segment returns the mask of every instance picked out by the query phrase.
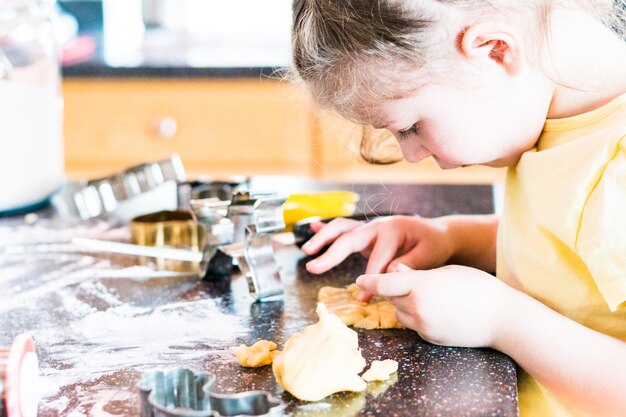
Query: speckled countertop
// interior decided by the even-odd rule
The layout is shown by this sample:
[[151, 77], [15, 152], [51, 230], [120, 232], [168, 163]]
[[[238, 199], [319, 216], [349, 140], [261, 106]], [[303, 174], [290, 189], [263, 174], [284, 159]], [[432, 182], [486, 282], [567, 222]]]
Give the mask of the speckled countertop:
[[[317, 291], [321, 285], [345, 285], [364, 270], [364, 260], [356, 254], [331, 272], [316, 278], [304, 270], [303, 254], [293, 245], [283, 246], [277, 254], [286, 288], [284, 301], [256, 304], [250, 302], [244, 280], [235, 273], [232, 278], [214, 282], [204, 282], [188, 277], [159, 275], [133, 257], [82, 252], [68, 241], [76, 236], [118, 239], [128, 238], [128, 228], [101, 221], [71, 224], [44, 218], [28, 226], [21, 218], [0, 218], [0, 346], [6, 346], [19, 333], [28, 332], [35, 338], [42, 376], [39, 416], [138, 416], [138, 396], [133, 386], [143, 370], [181, 366], [215, 373], [218, 377], [217, 390], [223, 392], [263, 389], [277, 395], [288, 403], [285, 414], [295, 416], [517, 416], [516, 366], [506, 355], [487, 349], [448, 348], [425, 343], [411, 330], [359, 331], [359, 342], [366, 360], [392, 358], [400, 363], [397, 378], [385, 384], [370, 384], [366, 393], [333, 395], [317, 403], [301, 403], [279, 389], [269, 367], [245, 370], [237, 364], [231, 351], [234, 346], [263, 338], [275, 340], [281, 347], [289, 336], [316, 321], [314, 310]], [[366, 185], [346, 187], [362, 194], [361, 210], [408, 212], [431, 216], [453, 213], [487, 213], [493, 210], [491, 188], [486, 186]], [[319, 188], [337, 188], [330, 185], [317, 184]]]

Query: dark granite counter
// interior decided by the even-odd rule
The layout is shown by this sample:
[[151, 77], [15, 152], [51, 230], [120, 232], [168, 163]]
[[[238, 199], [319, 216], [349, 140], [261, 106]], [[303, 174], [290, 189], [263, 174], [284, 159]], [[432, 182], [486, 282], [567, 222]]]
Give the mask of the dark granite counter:
[[280, 72], [283, 68], [258, 66], [242, 67], [201, 67], [166, 65], [158, 65], [140, 64], [133, 66], [117, 66], [111, 65], [100, 59], [96, 58], [87, 61], [62, 67], [62, 74], [64, 78], [178, 78], [187, 79], [210, 78], [280, 78]]
[[[359, 331], [359, 343], [367, 361], [390, 358], [400, 362], [397, 377], [384, 384], [370, 384], [366, 393], [336, 394], [316, 403], [300, 403], [277, 386], [269, 366], [256, 369], [241, 368], [230, 351], [234, 346], [263, 338], [276, 341], [280, 348], [288, 337], [316, 321], [314, 310], [318, 288], [324, 285], [342, 286], [349, 283], [364, 270], [365, 260], [355, 254], [334, 270], [321, 276], [310, 276], [304, 268], [303, 254], [293, 245], [284, 245], [276, 252], [286, 289], [283, 301], [256, 304], [250, 302], [244, 281], [236, 272], [232, 278], [214, 282], [203, 282], [195, 278], [156, 272], [129, 256], [87, 253], [72, 245], [70, 239], [77, 236], [107, 239], [128, 238], [128, 228], [104, 221], [67, 224], [45, 216], [33, 224], [25, 224], [22, 218], [0, 218], [0, 346], [8, 345], [17, 334], [27, 332], [34, 336], [41, 365], [41, 395], [39, 416], [138, 416], [138, 396], [134, 388], [141, 371], [178, 366], [212, 372], [218, 376], [217, 391], [228, 392], [261, 389], [274, 393], [289, 404], [285, 414], [295, 416], [517, 416], [516, 365], [505, 355], [489, 349], [448, 348], [427, 344], [411, 330]], [[411, 212], [427, 217], [453, 213], [488, 213], [493, 211], [491, 186], [387, 185], [355, 185], [346, 187], [361, 194], [360, 210], [368, 212]], [[338, 188], [334, 185], [302, 182], [280, 183], [268, 180], [283, 191]]]

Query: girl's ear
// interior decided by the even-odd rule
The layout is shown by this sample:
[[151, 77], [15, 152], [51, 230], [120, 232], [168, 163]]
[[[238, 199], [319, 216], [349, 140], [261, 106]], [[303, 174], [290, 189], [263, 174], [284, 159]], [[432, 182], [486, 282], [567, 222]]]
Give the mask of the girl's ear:
[[480, 22], [467, 27], [459, 34], [459, 47], [462, 55], [471, 60], [489, 60], [489, 62], [499, 64], [511, 75], [516, 75], [522, 70], [526, 62], [522, 40], [516, 31], [511, 26], [504, 23], [496, 22]]

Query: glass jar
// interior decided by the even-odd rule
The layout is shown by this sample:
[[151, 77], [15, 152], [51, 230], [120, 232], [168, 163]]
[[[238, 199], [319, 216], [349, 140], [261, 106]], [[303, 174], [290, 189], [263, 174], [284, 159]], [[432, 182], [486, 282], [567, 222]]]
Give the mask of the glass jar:
[[62, 120], [63, 104], [60, 87], [60, 55], [56, 27], [57, 17], [54, 0], [1, 0], [0, 5], [0, 214], [33, 209], [45, 203], [49, 197], [62, 183], [64, 167], [62, 132]]

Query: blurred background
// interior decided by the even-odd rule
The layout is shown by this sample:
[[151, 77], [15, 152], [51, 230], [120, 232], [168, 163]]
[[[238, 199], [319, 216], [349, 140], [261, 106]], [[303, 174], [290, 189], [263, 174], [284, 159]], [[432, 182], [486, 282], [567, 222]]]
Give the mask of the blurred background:
[[180, 155], [187, 170], [190, 174], [227, 175], [292, 175], [347, 182], [415, 182], [490, 183], [501, 179], [502, 171], [481, 167], [441, 171], [431, 159], [412, 166], [403, 162], [387, 166], [372, 166], [359, 159], [358, 142], [368, 130], [314, 107], [300, 88], [281, 78], [280, 71], [289, 66], [290, 48], [291, 0], [59, 0], [57, 7], [61, 13], [62, 63], [62, 93], [64, 101], [64, 146], [65, 172], [71, 178], [90, 178], [105, 175], [133, 164], [163, 158], [174, 152]]

